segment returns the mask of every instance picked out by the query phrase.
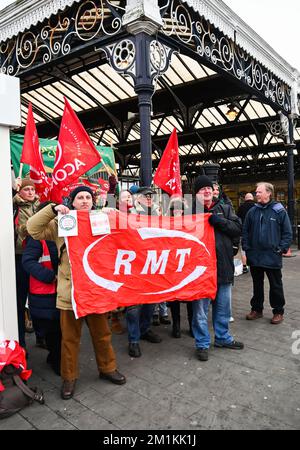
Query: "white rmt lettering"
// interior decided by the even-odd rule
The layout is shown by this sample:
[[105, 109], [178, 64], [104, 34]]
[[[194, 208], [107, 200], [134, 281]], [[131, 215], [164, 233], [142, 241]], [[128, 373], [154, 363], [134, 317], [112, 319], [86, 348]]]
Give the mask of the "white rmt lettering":
[[64, 181], [66, 178], [72, 175], [82, 166], [86, 166], [86, 164], [78, 159], [76, 158], [75, 158], [73, 163], [66, 163], [63, 167], [63, 168], [57, 170], [53, 175], [53, 183], [56, 185], [60, 182]]
[[124, 274], [127, 275], [131, 275], [131, 262], [136, 258], [136, 254], [134, 251], [124, 250], [118, 250], [118, 251], [115, 263], [115, 268], [114, 275], [119, 275], [121, 266], [124, 266]]
[[168, 260], [168, 255], [169, 257], [170, 250], [163, 250], [158, 260], [157, 259], [157, 251], [155, 250], [148, 250], [147, 258], [143, 269], [140, 274], [147, 274], [150, 266], [151, 264], [150, 274], [155, 274], [159, 269], [159, 274], [165, 274], [165, 271]]
[[185, 258], [187, 255], [190, 256], [191, 250], [191, 248], [187, 249], [178, 249], [176, 255], [176, 259], [179, 255], [179, 260], [178, 267], [176, 271], [177, 272], [182, 272], [182, 270], [184, 266], [185, 262]]

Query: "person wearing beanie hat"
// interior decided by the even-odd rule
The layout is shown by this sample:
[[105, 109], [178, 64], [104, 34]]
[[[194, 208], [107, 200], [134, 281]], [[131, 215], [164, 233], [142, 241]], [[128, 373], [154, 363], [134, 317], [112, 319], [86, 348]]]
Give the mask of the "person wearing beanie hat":
[[94, 208], [94, 193], [92, 189], [88, 186], [84, 185], [79, 185], [81, 186], [78, 186], [70, 192], [68, 200], [68, 207], [71, 209], [75, 209], [80, 210], [85, 209], [89, 210]]
[[[27, 228], [27, 221], [35, 212], [39, 204], [39, 197], [36, 195], [34, 182], [28, 178], [24, 178], [19, 184], [19, 192], [17, 192], [13, 198], [15, 234], [15, 258], [16, 276], [17, 298], [19, 344], [26, 349], [25, 334], [25, 307], [28, 295], [29, 283], [29, 275], [24, 270], [22, 263], [22, 257], [24, 246], [28, 235]], [[36, 336], [38, 341], [40, 337]]]
[[213, 190], [213, 184], [211, 180], [205, 175], [201, 175], [197, 177], [194, 183], [194, 189], [195, 195], [201, 188], [206, 187], [211, 187]]
[[210, 213], [209, 221], [210, 225], [214, 227], [217, 264], [217, 290], [216, 297], [212, 302], [207, 298], [193, 301], [193, 312], [192, 329], [195, 339], [196, 350], [198, 359], [202, 361], [208, 361], [208, 352], [210, 345], [210, 336], [208, 324], [208, 312], [210, 303], [212, 303], [213, 315], [213, 325], [215, 338], [214, 343], [215, 347], [239, 350], [244, 348], [243, 343], [234, 340], [229, 330], [231, 295], [232, 284], [234, 279], [233, 246], [234, 242], [239, 240], [241, 233], [241, 222], [229, 205], [223, 204], [217, 199], [214, 203], [213, 194], [213, 184], [208, 177], [201, 175], [195, 180], [194, 187], [196, 196], [193, 206], [193, 213]]
[[126, 378], [117, 370], [115, 353], [111, 341], [111, 333], [106, 314], [91, 314], [77, 320], [72, 307], [71, 295], [72, 287], [72, 281], [70, 264], [64, 238], [58, 237], [57, 213], [68, 214], [70, 209], [90, 211], [93, 207], [93, 191], [88, 186], [82, 185], [72, 190], [69, 196], [69, 207], [62, 204], [58, 205], [52, 203], [34, 215], [28, 222], [28, 231], [34, 239], [40, 240], [44, 239], [56, 241], [60, 262], [58, 272], [57, 299], [57, 307], [60, 311], [62, 339], [61, 352], [61, 375], [62, 379], [61, 396], [65, 401], [73, 397], [78, 376], [78, 363], [82, 325], [86, 321], [93, 343], [99, 377], [118, 385], [126, 383]]

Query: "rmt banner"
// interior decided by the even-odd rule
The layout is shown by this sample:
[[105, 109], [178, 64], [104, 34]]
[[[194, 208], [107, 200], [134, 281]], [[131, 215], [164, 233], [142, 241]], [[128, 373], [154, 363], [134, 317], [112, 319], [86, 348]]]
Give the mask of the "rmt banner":
[[209, 214], [179, 217], [162, 217], [129, 215], [113, 210], [108, 213], [111, 233], [98, 236], [92, 235], [89, 213], [85, 211], [77, 211], [78, 227], [78, 236], [65, 237], [70, 261], [72, 276], [72, 302], [76, 318], [95, 313], [104, 313], [123, 306], [178, 300], [190, 301], [203, 298], [215, 299], [217, 286], [216, 277], [216, 262], [214, 229], [208, 223]]

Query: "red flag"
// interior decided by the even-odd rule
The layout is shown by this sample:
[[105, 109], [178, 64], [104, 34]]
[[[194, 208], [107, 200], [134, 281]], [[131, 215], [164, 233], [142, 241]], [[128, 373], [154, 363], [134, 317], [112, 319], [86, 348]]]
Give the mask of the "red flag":
[[171, 195], [175, 195], [182, 196], [182, 191], [180, 173], [179, 153], [178, 146], [178, 142], [176, 128], [174, 128], [157, 169], [153, 180], [156, 185], [166, 192]]
[[215, 298], [217, 285], [216, 278], [216, 262], [214, 228], [208, 222], [209, 214], [199, 214], [195, 216], [174, 217], [140, 216], [112, 211], [108, 216], [111, 233], [96, 236], [92, 235], [89, 213], [85, 211], [77, 211], [78, 236], [66, 238], [72, 273], [72, 303], [76, 317], [82, 317], [88, 314], [108, 312], [120, 306], [170, 301], [175, 299], [191, 301], [202, 298]]
[[38, 136], [34, 120], [31, 103], [29, 103], [25, 134], [21, 157], [20, 162], [30, 165], [30, 178], [35, 184], [36, 191], [39, 196], [41, 201], [45, 201], [49, 199], [49, 195], [52, 182], [50, 177], [47, 176], [45, 171], [44, 164], [40, 149]]
[[80, 121], [67, 100], [65, 98], [65, 106], [60, 128], [54, 168], [52, 176], [53, 180], [53, 188], [51, 192], [51, 199], [57, 202], [61, 202], [62, 198], [62, 189], [67, 186], [77, 181], [80, 176], [101, 162], [101, 157]]

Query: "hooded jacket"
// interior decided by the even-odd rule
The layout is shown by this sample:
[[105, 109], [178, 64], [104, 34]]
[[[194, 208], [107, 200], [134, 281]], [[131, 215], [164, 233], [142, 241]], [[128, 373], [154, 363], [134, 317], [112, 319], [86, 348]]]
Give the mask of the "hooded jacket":
[[27, 228], [27, 221], [35, 212], [40, 203], [38, 196], [36, 196], [33, 202], [28, 201], [23, 199], [19, 194], [16, 194], [13, 199], [14, 208], [16, 212], [15, 229], [17, 234], [16, 245], [16, 254], [23, 254], [23, 242], [28, 235]]
[[242, 247], [246, 251], [247, 261], [250, 266], [279, 269], [282, 269], [282, 254], [287, 252], [292, 242], [292, 227], [287, 213], [283, 205], [275, 201], [272, 201], [265, 205], [256, 204], [249, 211], [246, 216], [243, 227]]

